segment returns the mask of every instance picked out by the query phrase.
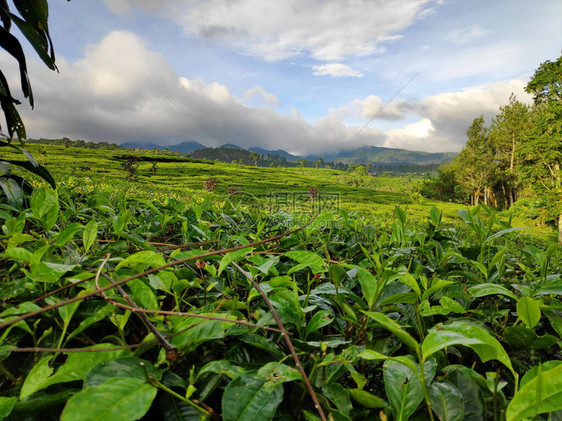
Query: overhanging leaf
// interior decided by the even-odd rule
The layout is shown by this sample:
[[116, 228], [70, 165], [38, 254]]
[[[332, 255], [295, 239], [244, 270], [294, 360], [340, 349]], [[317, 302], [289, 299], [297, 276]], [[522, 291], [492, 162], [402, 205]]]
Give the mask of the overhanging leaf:
[[368, 316], [374, 320], [383, 327], [388, 330], [395, 335], [409, 348], [417, 355], [420, 355], [420, 347], [417, 341], [407, 332], [399, 325], [395, 321], [391, 319], [383, 313], [375, 312], [363, 312]]
[[503, 364], [513, 373], [515, 377], [518, 377], [512, 366], [510, 358], [499, 342], [494, 338], [482, 327], [463, 321], [456, 321], [447, 325], [439, 324], [430, 330], [423, 342], [421, 347], [423, 360], [426, 360], [429, 356], [446, 347], [454, 345], [461, 345], [469, 347], [475, 351], [483, 362], [493, 359], [497, 360]]

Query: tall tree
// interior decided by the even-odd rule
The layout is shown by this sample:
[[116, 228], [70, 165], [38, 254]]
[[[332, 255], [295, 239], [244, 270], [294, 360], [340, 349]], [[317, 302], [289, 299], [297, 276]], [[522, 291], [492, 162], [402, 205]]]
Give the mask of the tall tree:
[[513, 93], [510, 97], [508, 105], [500, 107], [500, 113], [493, 119], [488, 135], [489, 139], [495, 153], [494, 160], [497, 169], [496, 173], [498, 176], [497, 182], [504, 200], [504, 207], [510, 207], [517, 199], [517, 177], [516, 173], [517, 159], [517, 148], [529, 127], [529, 107], [516, 99]]
[[553, 217], [558, 220], [558, 242], [562, 244], [562, 85], [562, 56], [553, 62], [547, 61], [541, 64], [526, 87], [527, 92], [534, 94], [535, 106], [532, 115], [530, 127], [524, 140], [521, 144], [518, 151], [521, 162], [521, 169], [520, 176], [523, 181], [530, 183], [539, 197], [545, 202], [547, 209]]
[[487, 130], [483, 116], [474, 119], [471, 125], [466, 132], [468, 138], [465, 146], [456, 159], [458, 166], [458, 177], [461, 184], [471, 192], [471, 204], [477, 206], [482, 198], [487, 205], [490, 193], [490, 187], [491, 171], [493, 168], [493, 151], [487, 136]]

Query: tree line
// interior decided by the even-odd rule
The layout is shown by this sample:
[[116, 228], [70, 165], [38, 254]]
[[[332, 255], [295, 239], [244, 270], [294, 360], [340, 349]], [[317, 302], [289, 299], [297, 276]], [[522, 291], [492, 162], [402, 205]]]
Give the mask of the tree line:
[[559, 242], [562, 242], [562, 175], [561, 171], [562, 157], [562, 56], [556, 60], [542, 63], [524, 89], [535, 97], [533, 104], [528, 105], [520, 101], [512, 94], [507, 105], [501, 107], [488, 127], [482, 115], [474, 119], [466, 132], [467, 138], [466, 145], [454, 160], [440, 167], [435, 175], [424, 183], [422, 194], [427, 197], [475, 206], [481, 203], [502, 209], [510, 209], [523, 198], [534, 207], [546, 223], [559, 225]]

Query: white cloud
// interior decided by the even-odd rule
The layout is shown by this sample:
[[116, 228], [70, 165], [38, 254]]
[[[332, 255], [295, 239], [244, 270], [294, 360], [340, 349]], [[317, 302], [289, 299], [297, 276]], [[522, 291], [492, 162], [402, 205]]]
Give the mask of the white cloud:
[[490, 32], [485, 30], [479, 25], [473, 25], [465, 28], [456, 29], [449, 32], [445, 37], [449, 41], [457, 45], [464, 45], [484, 36]]
[[354, 70], [348, 66], [341, 63], [329, 63], [321, 65], [313, 65], [313, 74], [318, 76], [322, 76], [327, 75], [338, 77], [355, 77], [359, 78], [364, 76], [364, 74], [358, 71]]
[[434, 131], [431, 120], [425, 118], [421, 120], [407, 125], [403, 128], [391, 130], [386, 133], [387, 137], [383, 146], [392, 148], [396, 148], [412, 150], [436, 151], [443, 151], [438, 147], [441, 145], [435, 145], [433, 137]]
[[[361, 1], [357, 0], [285, 0], [281, 1], [259, 0], [173, 0], [160, 5], [160, 12], [181, 26], [188, 35], [209, 39], [219, 39], [230, 44], [243, 53], [260, 57], [267, 60], [280, 60], [307, 54], [320, 61], [338, 61], [350, 56], [363, 56], [377, 52], [381, 44], [401, 37], [400, 33], [439, 1], [429, 0], [396, 0], [391, 2], [384, 0]], [[139, 5], [154, 13], [154, 6], [150, 6], [146, 0], [119, 0], [119, 6], [110, 6], [118, 13], [125, 9], [124, 3]]]
[[508, 103], [509, 97], [513, 92], [519, 100], [528, 103], [532, 102], [530, 96], [524, 92], [525, 82], [519, 78], [480, 86], [467, 88], [461, 91], [444, 93], [428, 97], [417, 103], [409, 105], [410, 109], [422, 119], [403, 128], [387, 131], [388, 136], [384, 146], [429, 151], [460, 151], [466, 142], [466, 131], [473, 120], [483, 114], [488, 124], [499, 111], [499, 107]]
[[401, 120], [405, 118], [407, 113], [412, 110], [412, 105], [405, 100], [400, 98], [397, 98], [386, 104], [379, 96], [372, 95], [360, 100], [353, 100], [349, 107], [355, 111], [355, 115], [359, 118], [366, 119], [370, 119], [374, 117], [385, 120]]
[[[30, 59], [29, 64], [36, 102], [35, 110], [31, 110], [25, 104], [20, 107], [30, 137], [66, 137], [97, 141], [103, 140], [115, 142], [134, 141], [168, 144], [193, 139], [211, 146], [232, 142], [244, 147], [259, 146], [269, 149], [283, 149], [304, 154], [338, 150], [353, 138], [348, 148], [366, 145], [376, 145], [434, 151], [459, 151], [465, 142], [465, 131], [473, 119], [482, 113], [490, 121], [501, 105], [506, 104], [512, 91], [522, 100], [530, 101], [530, 97], [523, 92], [525, 81], [515, 79], [432, 96], [415, 102], [397, 98], [386, 107], [369, 126], [360, 131], [364, 123], [384, 105], [381, 98], [373, 95], [330, 110], [327, 114], [310, 124], [293, 106], [287, 116], [270, 108], [278, 103], [277, 97], [259, 86], [249, 89], [240, 99], [226, 86], [220, 83], [182, 77], [176, 74], [163, 56], [150, 50], [139, 36], [123, 31], [109, 32], [98, 44], [88, 47], [82, 59], [71, 63], [59, 56], [57, 62], [61, 74], [47, 70], [43, 64]], [[11, 82], [14, 92], [19, 84], [17, 65], [10, 57], [0, 56], [0, 66]], [[344, 121], [352, 115], [358, 122], [356, 126], [345, 125]], [[416, 122], [400, 127], [400, 121], [415, 116]], [[386, 132], [376, 127], [385, 119], [383, 126], [393, 125]], [[247, 103], [256, 100], [262, 101], [256, 107]]]
[[[36, 102], [34, 111], [23, 105], [20, 109], [30, 137], [60, 138], [65, 137], [95, 141], [107, 141], [119, 143], [129, 141], [169, 144], [194, 139], [211, 146], [234, 142], [244, 147], [259, 146], [271, 149], [284, 149], [305, 154], [327, 150], [336, 150], [355, 130], [345, 126], [337, 112], [331, 113], [310, 125], [294, 107], [288, 116], [266, 107], [248, 106], [225, 86], [219, 83], [181, 77], [176, 74], [162, 55], [148, 50], [141, 38], [128, 32], [116, 31], [109, 34], [97, 44], [88, 47], [84, 58], [72, 63], [59, 56], [57, 63], [61, 73], [52, 72], [36, 61], [30, 59], [29, 64]], [[19, 81], [17, 69], [8, 57], [1, 56], [0, 65], [15, 88]], [[246, 99], [261, 95], [265, 102], [276, 103], [276, 97], [259, 86], [247, 91]], [[382, 142], [384, 136], [379, 132], [372, 132], [368, 142]]]
[[280, 101], [274, 94], [267, 92], [264, 88], [260, 86], [256, 86], [245, 91], [243, 95], [243, 99], [246, 104], [250, 105], [255, 104], [261, 105], [280, 106]]
[[475, 117], [483, 115], [488, 123], [499, 111], [499, 107], [508, 103], [510, 94], [514, 93], [519, 100], [530, 103], [532, 98], [524, 92], [525, 82], [519, 78], [480, 86], [468, 88], [461, 91], [445, 93], [429, 97], [421, 101], [417, 112], [422, 116], [431, 120], [436, 136], [448, 143], [447, 150], [459, 150], [464, 144], [466, 140], [465, 132]]

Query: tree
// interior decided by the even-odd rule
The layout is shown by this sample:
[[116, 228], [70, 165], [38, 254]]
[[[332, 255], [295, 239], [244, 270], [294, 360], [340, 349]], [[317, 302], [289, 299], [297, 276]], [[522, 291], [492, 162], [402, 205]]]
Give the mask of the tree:
[[534, 94], [534, 98], [535, 104], [546, 103], [559, 103], [562, 99], [562, 55], [554, 63], [548, 60], [540, 65], [525, 88], [526, 92]]
[[351, 173], [353, 173], [360, 176], [364, 176], [367, 175], [365, 168], [365, 166], [361, 164], [353, 164], [348, 167], [348, 171]]
[[428, 179], [424, 180], [420, 192], [424, 197], [440, 200], [461, 203], [469, 203], [470, 201], [471, 192], [465, 190], [459, 182], [458, 177], [459, 167], [457, 161], [452, 161], [441, 166], [437, 170], [435, 177], [428, 176]]
[[535, 105], [531, 118], [531, 124], [524, 139], [519, 148], [518, 152], [521, 163], [520, 179], [525, 182], [530, 183], [536, 193], [545, 203], [548, 211], [558, 223], [558, 242], [562, 244], [562, 84], [562, 56], [554, 62], [547, 61], [541, 64], [525, 88], [527, 92], [534, 94]]
[[510, 206], [517, 200], [517, 189], [518, 191], [516, 170], [517, 162], [517, 148], [529, 127], [529, 107], [516, 99], [513, 93], [509, 100], [509, 104], [500, 108], [500, 112], [494, 119], [489, 130], [488, 137], [491, 144], [494, 150], [494, 165], [498, 177], [496, 181], [503, 197], [505, 209]]
[[256, 152], [250, 152], [250, 157], [253, 162], [254, 162], [254, 166], [257, 166], [260, 158], [260, 154]]
[[322, 157], [318, 157], [315, 162], [315, 168], [322, 167], [324, 163], [324, 161]]
[[475, 206], [479, 204], [481, 197], [487, 205], [488, 203], [493, 165], [493, 151], [489, 142], [483, 116], [474, 119], [471, 125], [466, 132], [468, 139], [465, 146], [456, 159], [459, 171], [458, 178], [461, 185], [471, 192], [471, 204]]
[[298, 165], [302, 168], [304, 168], [305, 164], [306, 164], [306, 160], [301, 158], [297, 160]]

